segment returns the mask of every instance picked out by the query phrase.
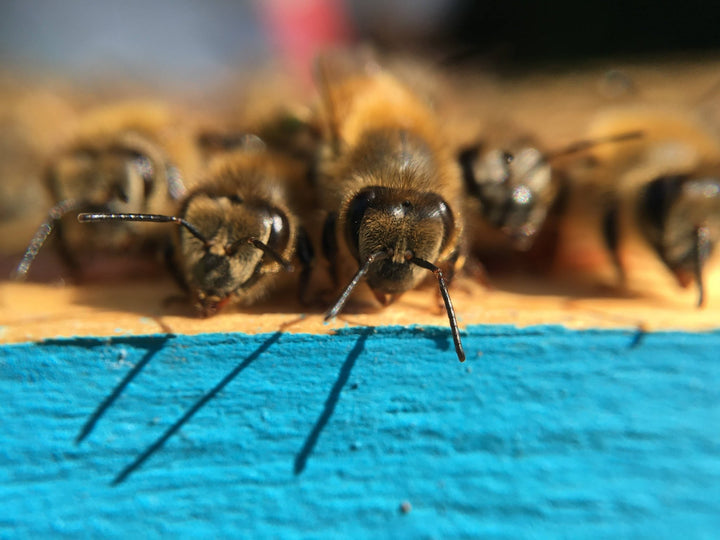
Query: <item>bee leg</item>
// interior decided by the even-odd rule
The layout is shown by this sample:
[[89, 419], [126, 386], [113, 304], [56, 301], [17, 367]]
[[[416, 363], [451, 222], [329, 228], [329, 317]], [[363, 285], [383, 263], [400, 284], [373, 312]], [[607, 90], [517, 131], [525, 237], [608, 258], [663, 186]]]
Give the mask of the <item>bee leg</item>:
[[55, 233], [56, 249], [63, 265], [68, 269], [73, 277], [79, 281], [82, 281], [82, 267], [78, 260], [69, 248], [65, 238], [63, 228], [60, 221], [58, 220], [55, 225]]
[[444, 269], [445, 280], [448, 287], [450, 286], [457, 272], [458, 266], [462, 269], [465, 263], [464, 257], [461, 262], [461, 255], [460, 250], [455, 250], [450, 256], [448, 260], [447, 265], [443, 265]]
[[298, 299], [301, 305], [306, 306], [310, 303], [307, 297], [307, 293], [314, 262], [314, 250], [305, 230], [301, 227], [298, 231], [296, 246], [296, 252], [301, 265], [301, 272], [299, 277], [298, 290]]
[[164, 298], [162, 303], [163, 308], [168, 308], [176, 303], [185, 306], [190, 302], [190, 291], [185, 280], [175, 257], [175, 246], [169, 241], [164, 247], [162, 254], [166, 268], [181, 290], [181, 294], [174, 295]]
[[706, 226], [695, 227], [695, 232], [693, 258], [695, 278], [698, 289], [698, 296], [697, 307], [700, 308], [704, 307], [706, 298], [702, 272], [704, 264], [710, 254], [711, 247], [710, 234]]
[[384, 293], [371, 289], [375, 297], [379, 303], [383, 306], [387, 306], [393, 302], [397, 297], [397, 295], [387, 295]]
[[619, 238], [620, 234], [619, 227], [619, 208], [617, 200], [613, 200], [606, 205], [605, 211], [602, 217], [602, 236], [616, 272], [619, 287], [624, 289], [627, 284], [627, 279], [625, 269], [619, 251]]
[[178, 295], [173, 295], [163, 298], [161, 304], [164, 309], [168, 309], [176, 305], [178, 305], [183, 308], [187, 307], [190, 300], [190, 297], [187, 295], [176, 294]]
[[322, 245], [323, 253], [330, 265], [330, 271], [333, 287], [336, 290], [339, 286], [338, 265], [337, 263], [338, 249], [336, 234], [337, 213], [329, 213], [323, 226], [322, 237]]
[[163, 257], [165, 265], [170, 274], [183, 292], [189, 295], [189, 289], [175, 256], [175, 247], [171, 242], [167, 242], [163, 251]]

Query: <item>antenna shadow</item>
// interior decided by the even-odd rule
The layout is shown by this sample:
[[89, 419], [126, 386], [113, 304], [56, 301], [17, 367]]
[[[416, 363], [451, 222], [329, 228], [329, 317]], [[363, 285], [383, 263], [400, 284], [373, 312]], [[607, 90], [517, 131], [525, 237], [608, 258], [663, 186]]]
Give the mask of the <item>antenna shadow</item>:
[[237, 376], [280, 339], [284, 331], [277, 331], [268, 337], [261, 345], [230, 372], [214, 387], [205, 394], [180, 418], [173, 424], [154, 442], [131, 463], [122, 470], [112, 481], [111, 485], [116, 486], [125, 480], [148, 459], [157, 451], [188, 421], [206, 404]]
[[368, 327], [362, 333], [340, 369], [339, 375], [330, 392], [325, 402], [323, 410], [304, 443], [294, 462], [294, 475], [300, 475], [304, 470], [308, 460], [317, 442], [322, 431], [325, 427], [332, 415], [336, 406], [343, 388], [346, 384], [356, 361], [363, 351], [367, 339], [373, 331], [373, 327]]
[[92, 431], [99, 420], [109, 408], [117, 399], [131, 382], [149, 362], [155, 355], [159, 351], [164, 347], [168, 340], [175, 336], [169, 335], [158, 339], [154, 339], [148, 343], [146, 352], [140, 360], [133, 367], [107, 397], [102, 401], [84, 424], [75, 440], [75, 444], [80, 444]]

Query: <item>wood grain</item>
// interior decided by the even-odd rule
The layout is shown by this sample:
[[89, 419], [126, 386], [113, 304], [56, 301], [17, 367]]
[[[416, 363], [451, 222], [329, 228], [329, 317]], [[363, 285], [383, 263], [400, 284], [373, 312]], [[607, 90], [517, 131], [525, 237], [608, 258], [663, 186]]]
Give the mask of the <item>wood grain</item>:
[[[447, 327], [447, 317], [439, 305], [439, 296], [432, 281], [419, 290], [409, 292], [384, 309], [367, 294], [360, 294], [334, 322], [323, 323], [323, 305], [308, 309], [298, 305], [292, 291], [281, 292], [272, 299], [247, 309], [233, 308], [207, 319], [198, 318], [170, 280], [81, 285], [5, 282], [0, 284], [0, 343], [10, 343], [62, 337], [138, 335], [162, 333], [194, 334], [216, 332], [266, 333], [282, 329], [288, 332], [325, 334], [346, 326], [423, 325]], [[599, 277], [596, 283], [518, 275], [494, 279], [490, 289], [470, 278], [459, 278], [451, 288], [451, 295], [462, 327], [483, 324], [507, 324], [521, 326], [544, 324], [559, 324], [571, 328], [626, 328], [703, 330], [717, 327], [720, 316], [720, 276], [714, 271], [708, 281], [709, 297], [705, 309], [695, 309], [695, 290], [683, 291], [658, 267], [633, 277], [634, 288], [627, 292], [617, 291]]]

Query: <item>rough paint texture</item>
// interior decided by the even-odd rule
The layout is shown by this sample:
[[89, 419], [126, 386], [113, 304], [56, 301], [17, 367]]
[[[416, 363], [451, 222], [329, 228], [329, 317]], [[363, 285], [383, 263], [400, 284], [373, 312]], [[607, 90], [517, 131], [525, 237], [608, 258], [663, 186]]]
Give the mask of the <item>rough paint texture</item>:
[[[336, 336], [211, 334], [193, 336], [63, 340], [0, 347], [0, 438], [0, 537], [87, 536], [298, 536], [329, 537], [340, 533], [358, 536], [402, 537], [655, 536], [713, 537], [720, 528], [720, 333], [657, 333], [640, 336], [624, 331], [575, 331], [552, 327], [475, 326], [464, 337], [469, 359], [464, 365], [456, 361], [446, 328], [344, 330]], [[118, 486], [110, 483], [184, 415], [191, 417]], [[104, 400], [109, 405], [80, 444], [73, 442]], [[111, 396], [124, 379], [127, 384], [113, 402]], [[228, 384], [213, 396], [207, 394], [220, 383]], [[399, 510], [405, 500], [412, 505], [409, 514]]]

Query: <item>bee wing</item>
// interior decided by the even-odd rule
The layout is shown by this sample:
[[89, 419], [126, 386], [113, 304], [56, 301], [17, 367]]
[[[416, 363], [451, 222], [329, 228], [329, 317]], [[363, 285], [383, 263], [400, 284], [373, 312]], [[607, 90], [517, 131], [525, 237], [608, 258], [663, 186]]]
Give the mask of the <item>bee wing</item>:
[[351, 87], [353, 80], [370, 78], [381, 70], [375, 58], [375, 53], [368, 47], [352, 50], [341, 50], [329, 51], [321, 54], [316, 58], [313, 71], [313, 78], [320, 97], [320, 110], [325, 132], [336, 154], [341, 145], [340, 120], [343, 116], [342, 107], [350, 100], [346, 94]]

